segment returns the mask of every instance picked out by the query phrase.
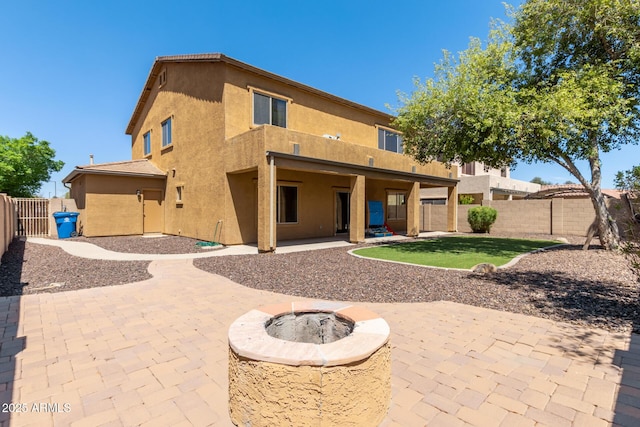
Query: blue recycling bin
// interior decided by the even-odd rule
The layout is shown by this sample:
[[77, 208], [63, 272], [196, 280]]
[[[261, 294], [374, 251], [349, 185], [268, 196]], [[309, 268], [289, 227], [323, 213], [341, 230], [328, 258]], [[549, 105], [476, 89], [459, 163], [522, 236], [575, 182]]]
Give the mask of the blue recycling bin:
[[77, 212], [54, 212], [53, 216], [56, 222], [58, 238], [68, 238], [76, 235], [76, 226], [77, 216], [80, 214]]

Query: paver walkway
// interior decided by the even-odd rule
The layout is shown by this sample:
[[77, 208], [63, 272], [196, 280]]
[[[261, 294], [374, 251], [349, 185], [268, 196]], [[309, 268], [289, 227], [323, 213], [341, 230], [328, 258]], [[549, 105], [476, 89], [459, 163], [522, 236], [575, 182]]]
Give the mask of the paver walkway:
[[[227, 329], [237, 317], [260, 305], [299, 299], [247, 288], [226, 279], [194, 268], [191, 260], [163, 260], [150, 263], [153, 278], [136, 284], [0, 299], [3, 337], [0, 348], [0, 402], [11, 403], [10, 426], [80, 426], [115, 425], [228, 426]], [[361, 304], [383, 316], [391, 326], [392, 362], [392, 403], [383, 426], [605, 426], [614, 421], [622, 425], [640, 424], [640, 337], [583, 328], [532, 317], [444, 302], [405, 304]], [[0, 413], [3, 427], [9, 425], [8, 413]]]

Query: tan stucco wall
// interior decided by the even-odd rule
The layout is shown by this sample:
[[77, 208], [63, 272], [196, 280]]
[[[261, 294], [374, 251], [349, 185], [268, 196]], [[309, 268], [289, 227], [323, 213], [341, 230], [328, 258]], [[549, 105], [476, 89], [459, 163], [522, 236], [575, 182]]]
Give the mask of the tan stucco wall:
[[296, 87], [227, 65], [227, 82], [225, 86], [226, 138], [231, 138], [247, 131], [252, 127], [252, 90], [291, 101], [288, 105], [287, 129], [317, 136], [341, 134], [340, 139], [347, 143], [364, 145], [377, 148], [378, 135], [376, 125], [389, 126], [390, 115], [382, 112], [376, 113], [372, 110], [360, 110], [308, 92]]
[[[167, 80], [162, 87], [155, 84], [139, 120], [132, 133], [132, 159], [145, 158], [143, 151], [143, 135], [151, 130], [151, 153], [147, 158], [160, 169], [167, 172], [167, 177], [164, 207], [164, 233], [182, 235], [205, 240], [213, 240], [216, 223], [224, 218], [225, 213], [224, 138], [223, 90], [225, 75], [225, 65], [217, 63], [170, 63], [165, 65]], [[162, 121], [172, 118], [172, 145], [162, 149]], [[182, 203], [177, 202], [177, 186], [182, 186]]]
[[[132, 131], [132, 159], [146, 158], [167, 174], [164, 207], [164, 232], [230, 244], [254, 242], [269, 229], [267, 203], [269, 167], [266, 152], [293, 153], [296, 144], [301, 156], [368, 167], [372, 163], [377, 168], [447, 177], [456, 176], [457, 172], [437, 163], [421, 166], [408, 157], [378, 149], [378, 125], [389, 125], [389, 114], [366, 108], [358, 109], [351, 105], [224, 63], [202, 63], [168, 62], [162, 68], [166, 73], [166, 83], [162, 86], [156, 81]], [[350, 188], [352, 177], [358, 172], [342, 170], [329, 176], [322, 168], [312, 167], [317, 173], [298, 171], [308, 168], [277, 159], [277, 179], [301, 182], [299, 224], [276, 225], [277, 239], [330, 236], [334, 233], [335, 187]], [[270, 126], [252, 126], [253, 89], [290, 100], [288, 107], [287, 129]], [[172, 121], [172, 146], [162, 149], [161, 123], [170, 117]], [[151, 153], [146, 157], [143, 152], [143, 134], [151, 131]], [[92, 203], [119, 204], [107, 197], [102, 199], [87, 195]], [[407, 180], [384, 185], [394, 188], [410, 188], [411, 183]], [[339, 133], [341, 140], [326, 139], [321, 135]], [[182, 186], [182, 202], [176, 202], [176, 189]], [[400, 230], [406, 229], [406, 222], [395, 226]], [[217, 224], [219, 233], [214, 236]]]
[[389, 343], [386, 343], [368, 358], [362, 361], [341, 366], [322, 367], [314, 366], [293, 366], [253, 360], [238, 356], [233, 350], [229, 350], [229, 404], [231, 420], [238, 426], [277, 426], [284, 425], [307, 426], [351, 426], [355, 427], [376, 426], [382, 421], [387, 411], [391, 395], [391, 352]]
[[70, 198], [74, 200], [76, 204], [77, 211], [80, 213], [76, 220], [76, 229], [79, 234], [83, 232], [85, 227], [87, 224], [85, 212], [86, 210], [86, 185], [87, 175], [81, 175], [75, 179], [71, 185]]
[[[277, 238], [284, 240], [300, 238], [327, 237], [335, 235], [336, 207], [336, 191], [350, 191], [351, 177], [338, 175], [314, 173], [276, 168], [276, 185], [289, 185], [298, 187], [298, 206], [299, 222], [294, 224], [276, 224]], [[228, 181], [233, 193], [230, 197], [229, 210], [225, 217], [224, 230], [228, 244], [247, 242], [255, 242], [257, 238], [257, 172], [247, 172], [240, 174], [228, 174]], [[400, 182], [380, 180], [365, 180], [365, 200], [380, 200], [386, 210], [386, 196], [388, 191], [410, 191], [412, 184]], [[392, 229], [397, 232], [406, 230], [406, 220], [388, 221]]]
[[339, 188], [344, 189], [349, 189], [349, 177], [320, 174], [314, 174], [305, 172], [286, 170], [278, 170], [277, 179], [279, 185], [298, 185], [298, 224], [277, 224], [277, 234], [279, 238], [284, 240], [298, 238], [333, 236], [335, 231], [334, 219], [335, 215], [335, 189]]
[[261, 126], [251, 131], [235, 137], [228, 141], [226, 156], [228, 160], [225, 164], [227, 172], [249, 169], [256, 166], [259, 157], [264, 157], [265, 151], [270, 151], [289, 154], [294, 154], [294, 144], [298, 145], [298, 155], [302, 157], [320, 159], [369, 167], [372, 158], [373, 168], [435, 176], [446, 178], [457, 173], [456, 166], [449, 168], [438, 162], [421, 165], [410, 157], [370, 147], [351, 144], [341, 140], [333, 140], [273, 126]]
[[159, 179], [112, 176], [86, 175], [72, 183], [72, 196], [75, 200], [80, 214], [77, 220], [76, 230], [86, 236], [133, 235], [143, 233], [143, 199], [136, 195], [136, 190], [155, 189], [164, 190], [164, 181]]
[[[334, 187], [349, 188], [351, 177], [358, 174], [374, 177], [365, 179], [365, 201], [380, 200], [386, 208], [387, 192], [392, 191], [409, 192], [413, 187], [413, 179], [409, 176], [396, 176], [385, 179], [385, 173], [416, 173], [446, 178], [457, 172], [454, 167], [450, 169], [439, 163], [421, 165], [406, 156], [369, 147], [356, 145], [271, 126], [261, 126], [230, 139], [226, 143], [225, 165], [228, 176], [233, 177], [228, 186], [251, 191], [246, 183], [240, 188], [238, 173], [257, 180], [261, 170], [265, 171], [264, 180], [269, 181], [269, 160], [265, 154], [269, 152], [277, 153], [274, 160], [276, 180], [304, 184], [300, 189], [300, 222], [296, 224], [276, 225], [277, 239], [286, 239], [330, 236], [334, 235], [335, 201]], [[228, 195], [224, 234], [226, 243], [236, 243], [246, 226], [263, 230], [267, 235], [269, 209], [261, 209], [256, 201], [257, 217], [246, 217], [244, 225], [233, 217], [240, 210], [235, 206], [246, 206], [249, 199], [264, 197], [267, 204], [268, 189], [267, 182], [262, 190], [256, 190], [256, 196], [249, 194], [245, 197]], [[404, 232], [408, 229], [406, 220], [392, 220], [387, 222], [395, 232]], [[349, 164], [369, 168], [372, 160], [374, 169], [353, 169]], [[296, 151], [299, 157], [281, 158], [277, 154], [293, 155]], [[313, 203], [303, 201], [309, 194], [313, 195]], [[410, 229], [415, 231], [419, 228], [417, 223]], [[366, 217], [359, 222], [367, 225]], [[321, 161], [335, 162], [331, 164], [325, 164]], [[234, 208], [229, 204], [232, 198]], [[314, 163], [316, 158], [322, 162]], [[266, 245], [262, 250], [269, 250]]]
[[[412, 184], [410, 183], [394, 181], [374, 180], [366, 180], [366, 201], [378, 201], [382, 202], [385, 221], [393, 231], [398, 233], [407, 231], [406, 220], [389, 220], [387, 212], [387, 196], [388, 192], [403, 192], [408, 193], [411, 188]], [[369, 219], [368, 203], [366, 209], [366, 225], [370, 226]]]
[[[64, 198], [49, 198], [48, 213], [61, 212], [79, 212], [75, 199], [71, 198], [68, 199]], [[56, 221], [53, 215], [49, 215], [49, 231], [48, 235], [51, 237], [57, 237], [57, 226]]]

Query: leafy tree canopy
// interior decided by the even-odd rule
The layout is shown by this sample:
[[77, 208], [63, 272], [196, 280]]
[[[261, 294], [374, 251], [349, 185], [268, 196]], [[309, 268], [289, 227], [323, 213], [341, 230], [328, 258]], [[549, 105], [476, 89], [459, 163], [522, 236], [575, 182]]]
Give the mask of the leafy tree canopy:
[[[468, 49], [460, 53], [457, 58], [445, 51], [443, 60], [436, 66], [435, 77], [425, 81], [415, 80], [415, 90], [411, 95], [401, 94], [395, 124], [403, 133], [405, 151], [421, 162], [440, 160], [449, 163], [480, 161], [492, 167], [516, 166], [516, 162], [555, 162], [571, 173], [589, 192], [595, 208], [601, 242], [606, 248], [618, 247], [619, 231], [610, 217], [601, 190], [601, 170], [600, 153], [619, 148], [622, 144], [637, 143], [640, 132], [640, 2], [636, 0], [528, 0], [518, 9], [508, 8], [513, 24], [495, 21], [485, 46], [477, 39], [471, 39]], [[577, 162], [585, 159], [589, 165], [588, 174], [577, 168]]]
[[532, 181], [529, 182], [543, 185], [551, 185], [552, 183], [548, 181], [543, 180], [541, 177], [537, 177], [537, 176], [530, 180]]
[[[531, 183], [534, 183], [542, 185], [555, 185], [551, 181], [547, 181], [543, 179], [537, 176], [530, 180]], [[567, 185], [572, 185], [576, 184], [571, 180], [567, 180], [562, 184]], [[558, 184], [557, 182], [556, 185]]]
[[631, 191], [640, 192], [640, 166], [633, 166], [631, 170], [617, 172], [614, 181], [616, 188], [620, 190], [627, 191]]
[[33, 197], [39, 190], [43, 182], [49, 181], [51, 173], [59, 171], [64, 167], [64, 162], [54, 160], [55, 152], [47, 141], [41, 141], [28, 132], [24, 136], [18, 139], [0, 135], [0, 191], [14, 197]]

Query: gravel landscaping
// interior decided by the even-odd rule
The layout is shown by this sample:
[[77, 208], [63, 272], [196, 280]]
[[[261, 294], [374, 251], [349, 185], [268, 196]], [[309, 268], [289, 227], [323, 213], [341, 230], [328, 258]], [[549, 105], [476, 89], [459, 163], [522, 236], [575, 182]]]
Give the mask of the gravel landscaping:
[[96, 260], [81, 258], [70, 255], [60, 248], [27, 242], [22, 239], [15, 239], [11, 244], [8, 251], [3, 255], [0, 267], [0, 296], [8, 296], [48, 292], [57, 292], [96, 287], [122, 284], [140, 281], [153, 277], [147, 272], [149, 261], [118, 261]]
[[[593, 246], [589, 251], [581, 251], [582, 237], [568, 237], [571, 245], [547, 250], [524, 257], [516, 266], [495, 273], [483, 274], [387, 263], [374, 260], [357, 258], [348, 254], [348, 250], [365, 245], [286, 254], [269, 254], [214, 257], [194, 260], [194, 265], [206, 271], [222, 275], [246, 286], [294, 296], [360, 302], [420, 302], [444, 300], [603, 328], [614, 331], [634, 331], [640, 334], [639, 283], [630, 270], [624, 257]], [[53, 292], [134, 282], [148, 278], [147, 261], [98, 261], [73, 257], [58, 248], [16, 240], [3, 258], [0, 267], [0, 291], [3, 296], [45, 292]], [[139, 253], [182, 253], [203, 251], [195, 246], [196, 240], [172, 236], [152, 239], [135, 237], [78, 238], [111, 250]], [[550, 239], [558, 236], [512, 235], [508, 237]]]
[[[422, 302], [443, 300], [603, 328], [610, 330], [640, 332], [639, 283], [630, 271], [625, 258], [593, 246], [588, 252], [580, 250], [585, 238], [569, 238], [573, 245], [542, 251], [525, 257], [513, 267], [490, 274], [481, 274], [388, 263], [374, 260], [357, 258], [347, 253], [350, 248], [339, 248], [297, 253], [207, 258], [195, 260], [194, 264], [203, 270], [222, 275], [246, 286], [295, 296], [361, 302]], [[534, 236], [542, 240], [552, 236]]]
[[87, 242], [101, 247], [105, 249], [118, 252], [148, 254], [169, 254], [194, 253], [204, 251], [195, 244], [200, 240], [185, 237], [175, 236], [163, 235], [156, 237], [129, 236], [107, 237], [78, 237], [67, 239], [71, 241]]

